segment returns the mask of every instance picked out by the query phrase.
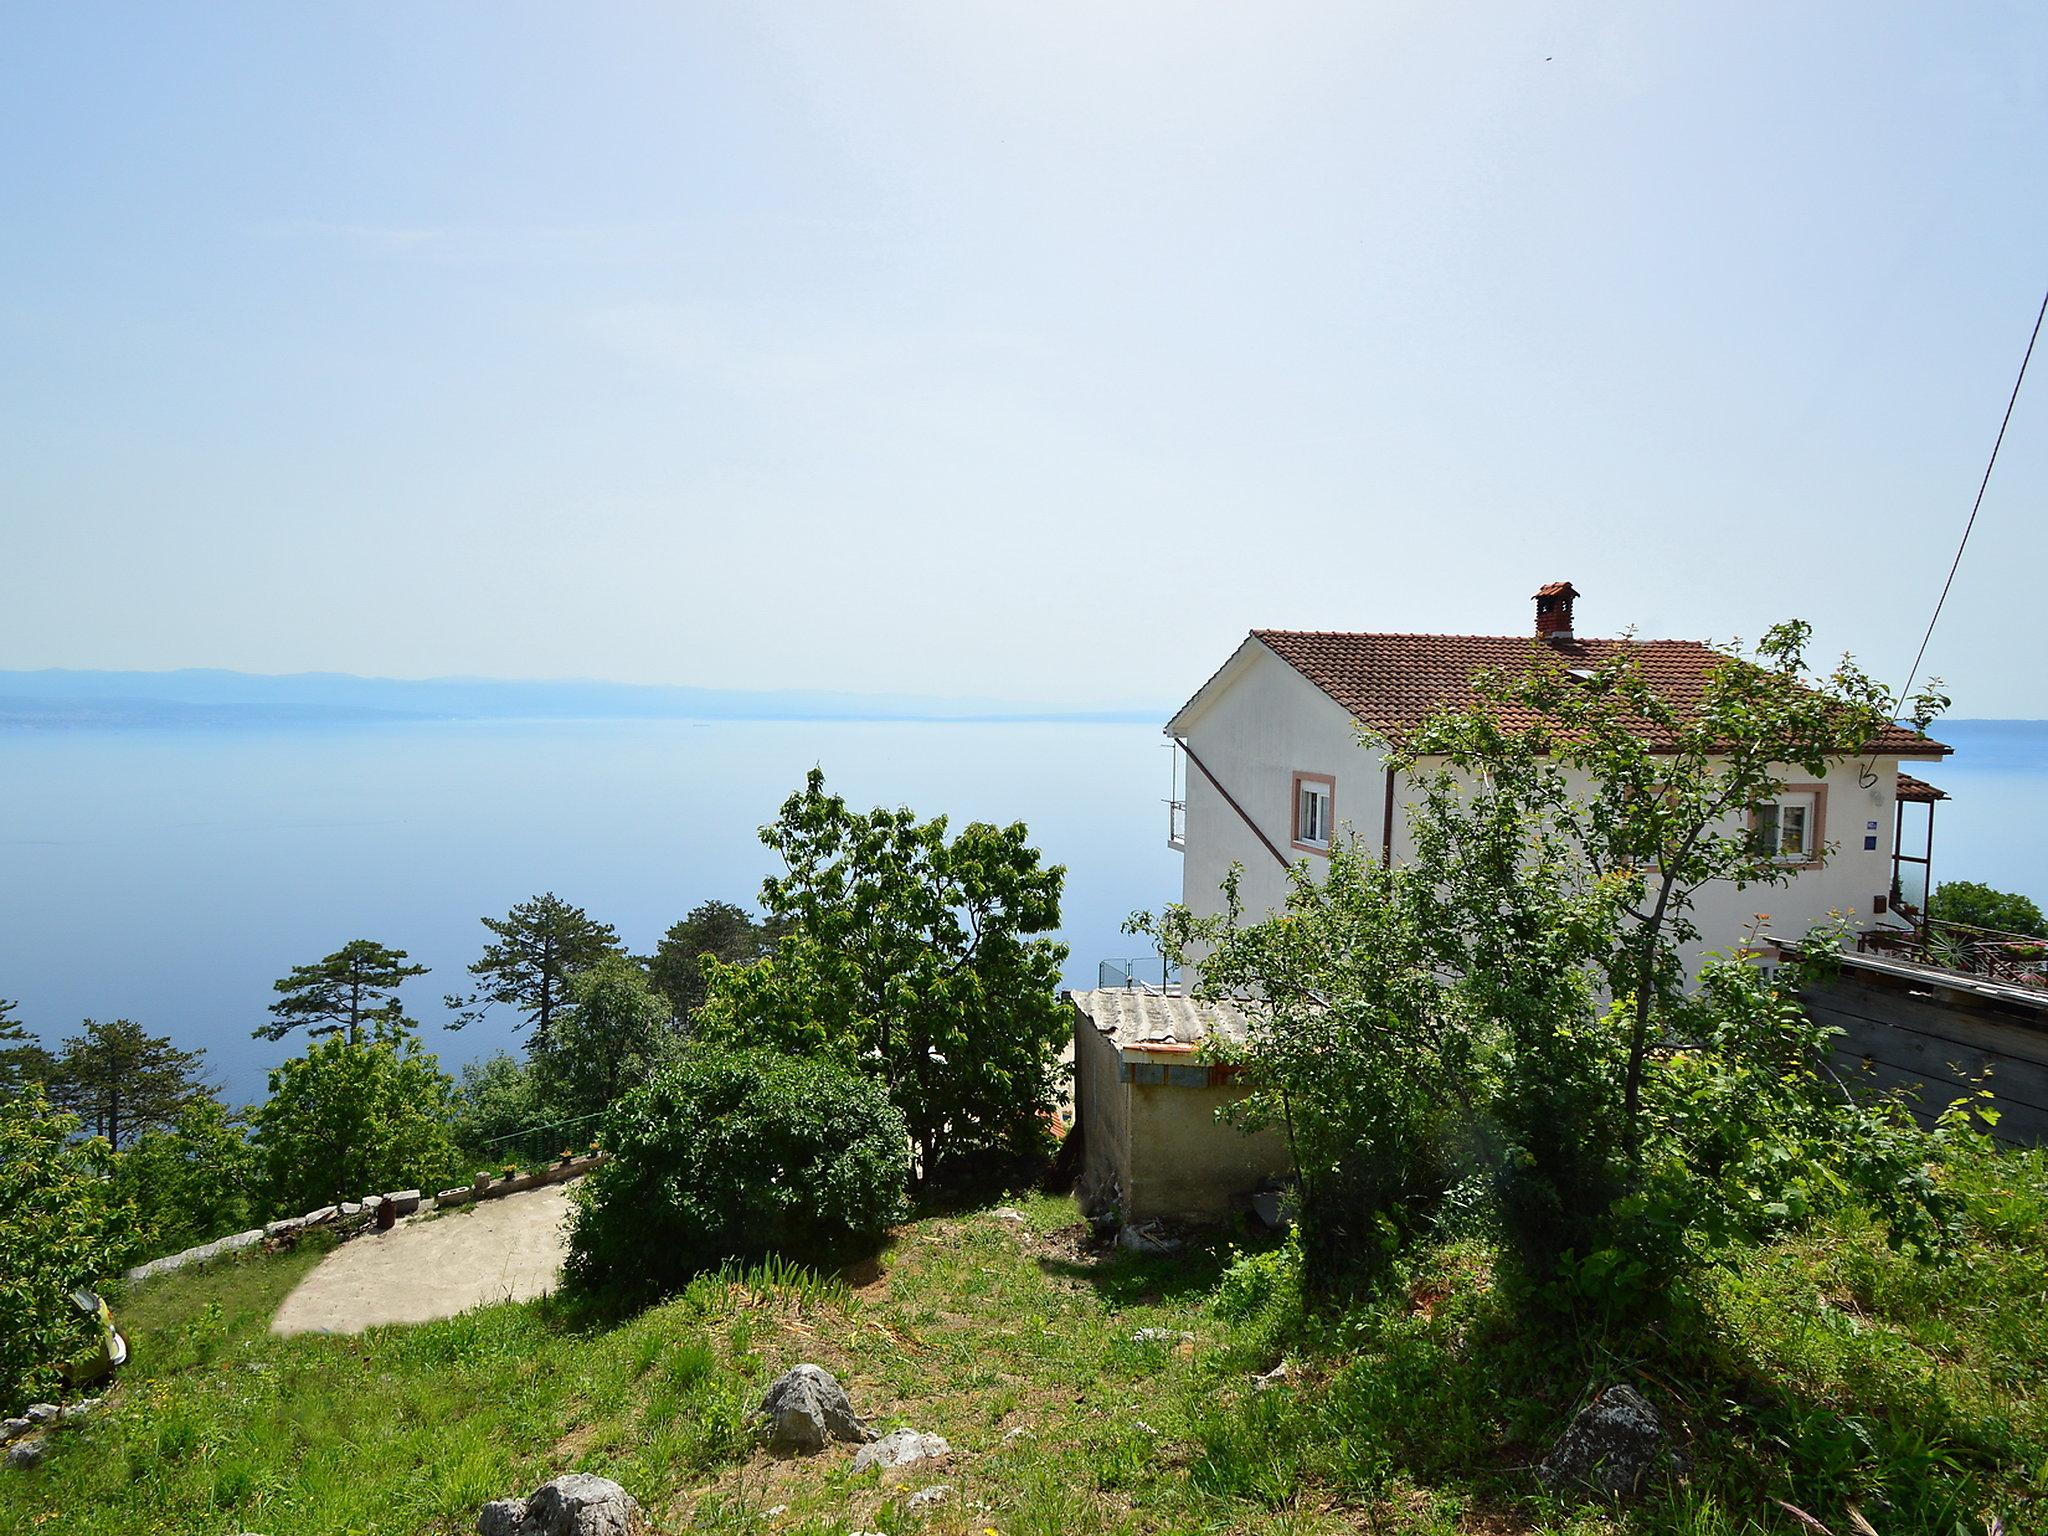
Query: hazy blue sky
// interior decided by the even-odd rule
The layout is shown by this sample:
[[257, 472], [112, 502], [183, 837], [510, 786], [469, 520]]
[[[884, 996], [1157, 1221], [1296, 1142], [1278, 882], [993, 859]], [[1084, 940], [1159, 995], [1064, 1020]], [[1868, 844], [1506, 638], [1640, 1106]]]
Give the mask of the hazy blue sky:
[[[1576, 580], [1582, 631], [1725, 637], [1798, 613], [1887, 675], [1902, 671], [1947, 563], [2048, 273], [2048, 6], [1743, 6], [1050, 4], [46, 5], [16, 0], [0, 60], [0, 664], [462, 673], [1177, 702], [1254, 626], [1520, 631], [1538, 582]], [[2037, 595], [2048, 560], [2048, 359], [2041, 360], [1930, 660], [1968, 714], [2047, 715]]]

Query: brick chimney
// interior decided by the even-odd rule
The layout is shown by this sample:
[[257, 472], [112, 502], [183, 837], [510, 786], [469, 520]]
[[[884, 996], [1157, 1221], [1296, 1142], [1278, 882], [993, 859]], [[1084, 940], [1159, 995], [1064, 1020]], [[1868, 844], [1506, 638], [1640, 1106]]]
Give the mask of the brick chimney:
[[1539, 638], [1562, 641], [1573, 640], [1573, 601], [1579, 594], [1569, 582], [1552, 582], [1540, 587], [1534, 595], [1536, 606], [1536, 633]]

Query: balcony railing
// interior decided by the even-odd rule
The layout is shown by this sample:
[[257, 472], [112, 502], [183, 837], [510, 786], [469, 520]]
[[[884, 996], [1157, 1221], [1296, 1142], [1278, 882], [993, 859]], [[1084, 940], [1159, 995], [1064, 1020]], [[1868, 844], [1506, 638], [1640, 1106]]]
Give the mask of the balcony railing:
[[1186, 817], [1187, 801], [1180, 799], [1173, 799], [1165, 802], [1169, 809], [1169, 822], [1168, 845], [1173, 849], [1185, 850]]
[[1174, 993], [1179, 987], [1178, 969], [1169, 965], [1162, 956], [1104, 960], [1098, 963], [1098, 984], [1101, 989], [1131, 990], [1163, 994]]
[[2022, 987], [2048, 988], [2048, 939], [1979, 928], [1941, 920], [1925, 919], [1914, 930], [1869, 930], [1858, 936], [1858, 952], [1898, 959], [1944, 971]]

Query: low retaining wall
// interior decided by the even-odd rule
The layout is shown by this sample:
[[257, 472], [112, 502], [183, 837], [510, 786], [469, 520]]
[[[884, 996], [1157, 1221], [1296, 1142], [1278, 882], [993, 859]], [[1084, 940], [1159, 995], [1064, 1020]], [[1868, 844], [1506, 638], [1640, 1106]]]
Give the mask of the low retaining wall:
[[435, 1204], [441, 1208], [502, 1197], [511, 1194], [568, 1181], [587, 1172], [603, 1160], [603, 1153], [593, 1153], [557, 1163], [543, 1170], [510, 1178], [490, 1179], [481, 1175], [473, 1185], [442, 1191], [435, 1198]]
[[260, 1227], [237, 1233], [138, 1265], [126, 1271], [124, 1278], [131, 1283], [174, 1271], [253, 1247], [267, 1240], [315, 1229], [360, 1227], [373, 1220], [379, 1204], [387, 1198], [393, 1202], [397, 1215], [409, 1215], [423, 1208], [421, 1192], [415, 1189], [368, 1196], [322, 1207], [299, 1216], [279, 1219]]

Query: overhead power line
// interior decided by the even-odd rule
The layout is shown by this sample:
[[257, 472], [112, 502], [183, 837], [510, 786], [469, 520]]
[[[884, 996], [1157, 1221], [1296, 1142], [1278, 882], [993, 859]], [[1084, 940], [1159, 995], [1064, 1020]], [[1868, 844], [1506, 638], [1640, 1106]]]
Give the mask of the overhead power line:
[[1978, 490], [1948, 573], [1915, 656], [1906, 684], [1897, 697], [1897, 704], [1902, 706], [1915, 684], [1931, 638], [1948, 596], [1982, 504], [2007, 429], [2010, 423], [2035, 345], [2041, 332], [2044, 317], [2048, 317], [2048, 291], [2044, 296]]

